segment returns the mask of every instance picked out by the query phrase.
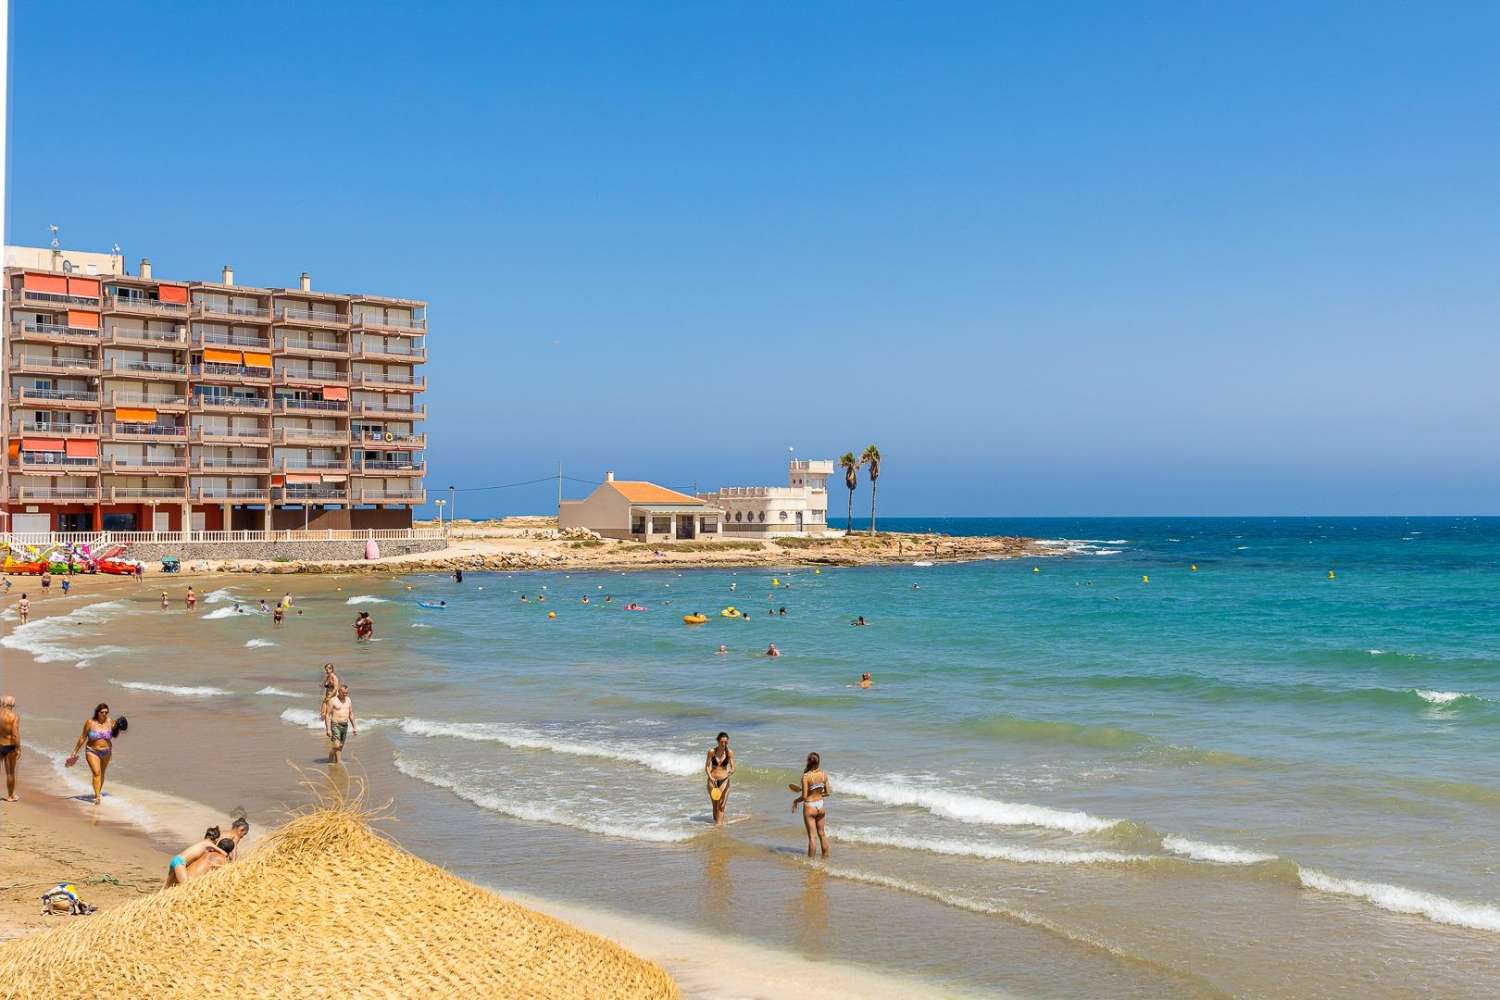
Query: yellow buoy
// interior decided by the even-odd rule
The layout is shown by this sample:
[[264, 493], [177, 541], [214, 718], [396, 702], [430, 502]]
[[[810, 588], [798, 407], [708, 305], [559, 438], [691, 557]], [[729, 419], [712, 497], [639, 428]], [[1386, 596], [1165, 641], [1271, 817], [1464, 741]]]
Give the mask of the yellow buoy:
[[1193, 572], [1197, 572], [1198, 568], [1196, 564], [1192, 564], [1191, 567], [1191, 571]]
[[1033, 573], [1038, 573], [1040, 572], [1039, 567], [1033, 566]]
[[1143, 574], [1142, 579], [1142, 584], [1149, 584], [1149, 576]]
[[1332, 570], [1328, 570], [1328, 579], [1332, 580], [1336, 578], [1335, 572]]
[[820, 575], [821, 573], [821, 569], [819, 568], [815, 568], [815, 575]]
[[547, 615], [548, 619], [556, 619], [556, 611], [549, 611]]
[[773, 587], [781, 585], [778, 578], [773, 578], [771, 582]]

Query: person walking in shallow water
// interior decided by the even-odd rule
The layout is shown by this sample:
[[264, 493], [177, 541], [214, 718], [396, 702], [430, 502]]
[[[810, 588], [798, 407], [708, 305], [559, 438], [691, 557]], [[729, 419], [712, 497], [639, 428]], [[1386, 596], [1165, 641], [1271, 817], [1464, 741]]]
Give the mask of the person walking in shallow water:
[[794, 811], [799, 803], [803, 806], [804, 822], [808, 838], [807, 857], [815, 857], [815, 841], [821, 848], [821, 854], [825, 859], [829, 854], [829, 846], [825, 829], [826, 799], [831, 793], [831, 786], [827, 774], [821, 768], [820, 756], [815, 752], [808, 755], [801, 781], [801, 793], [792, 805]]
[[126, 718], [111, 719], [108, 704], [100, 703], [90, 718], [85, 722], [71, 755], [65, 760], [65, 766], [71, 767], [76, 763], [82, 750], [92, 774], [93, 799], [96, 806], [102, 802], [102, 790], [107, 770], [112, 758], [114, 740], [129, 728]]
[[19, 800], [15, 793], [16, 779], [16, 771], [21, 752], [20, 723], [15, 707], [16, 703], [14, 696], [6, 695], [0, 699], [0, 761], [3, 765], [5, 774], [6, 792], [4, 801], [13, 802]]
[[735, 770], [735, 761], [733, 752], [729, 746], [729, 738], [727, 732], [719, 732], [716, 738], [716, 744], [708, 752], [705, 764], [705, 772], [707, 776], [707, 789], [710, 799], [714, 825], [721, 827], [726, 824], [727, 801], [730, 789], [730, 779]]
[[348, 685], [340, 685], [337, 694], [329, 702], [327, 708], [327, 731], [331, 746], [329, 760], [330, 764], [341, 764], [343, 750], [350, 734], [357, 735], [357, 724]]

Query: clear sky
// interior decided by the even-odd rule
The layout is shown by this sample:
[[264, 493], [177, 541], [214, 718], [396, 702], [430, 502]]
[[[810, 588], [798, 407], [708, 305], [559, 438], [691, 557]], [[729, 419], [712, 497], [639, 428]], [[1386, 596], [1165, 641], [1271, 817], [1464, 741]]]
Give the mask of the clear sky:
[[[228, 261], [242, 283], [288, 285], [308, 269], [316, 287], [430, 299], [429, 492], [567, 474], [593, 480], [605, 471], [677, 485], [780, 483], [787, 451], [830, 457], [875, 441], [884, 453], [880, 509], [891, 514], [1479, 513], [1500, 511], [1495, 447], [1500, 326], [1500, 6], [1489, 4], [510, 3], [66, 4], [13, 0], [9, 241], [41, 245], [55, 222], [69, 247], [151, 256], [161, 277], [209, 277]], [[548, 510], [552, 486], [464, 494], [459, 514]]]

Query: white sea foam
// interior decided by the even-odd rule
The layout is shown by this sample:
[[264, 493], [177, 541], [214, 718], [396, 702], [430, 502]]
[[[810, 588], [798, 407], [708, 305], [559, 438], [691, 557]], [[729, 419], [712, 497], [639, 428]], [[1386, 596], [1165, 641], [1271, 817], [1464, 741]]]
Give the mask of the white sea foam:
[[276, 646], [275, 642], [271, 640], [261, 639], [250, 639], [244, 644], [246, 648], [250, 649], [271, 647]]
[[237, 598], [229, 588], [222, 588], [213, 591], [205, 595], [203, 599], [205, 604], [217, 604], [236, 600]]
[[1076, 833], [1099, 832], [1113, 827], [1119, 821], [1096, 817], [1082, 811], [1061, 809], [1023, 803], [1012, 803], [969, 794], [907, 784], [895, 781], [840, 777], [836, 782], [839, 791], [887, 805], [919, 807], [939, 816], [970, 824], [1012, 826], [1034, 826]]
[[1275, 860], [1277, 856], [1229, 846], [1195, 841], [1170, 834], [1162, 839], [1162, 849], [1199, 861], [1238, 865], [1248, 865]]
[[1125, 863], [1151, 860], [1148, 856], [1102, 850], [1082, 851], [1018, 846], [937, 838], [914, 837], [873, 828], [841, 828], [838, 834], [840, 841], [931, 852], [939, 854], [1028, 863], [1075, 864]]
[[624, 745], [582, 742], [558, 739], [521, 727], [497, 724], [436, 722], [417, 718], [401, 720], [401, 731], [409, 735], [432, 737], [447, 737], [482, 742], [494, 742], [517, 749], [531, 749], [576, 756], [609, 759], [636, 764], [661, 773], [677, 776], [689, 776], [702, 772], [702, 761], [698, 757], [666, 750], [641, 748]]
[[1454, 692], [1418, 689], [1414, 689], [1414, 693], [1425, 701], [1435, 705], [1447, 705], [1462, 699], [1475, 697], [1462, 692]]
[[420, 622], [411, 623], [409, 627], [414, 628], [432, 628], [431, 624]]
[[210, 686], [183, 686], [141, 681], [126, 681], [112, 680], [108, 683], [127, 689], [167, 694], [185, 697], [212, 697], [229, 695], [233, 693], [221, 688]]
[[1100, 556], [1118, 554], [1123, 550], [1115, 548], [1098, 548], [1092, 554]]
[[1304, 887], [1324, 892], [1364, 899], [1383, 909], [1398, 913], [1420, 915], [1439, 923], [1495, 932], [1500, 930], [1500, 906], [1455, 900], [1425, 892], [1387, 884], [1342, 879], [1303, 867], [1298, 874]]
[[398, 754], [394, 762], [398, 771], [419, 781], [442, 788], [483, 809], [522, 820], [565, 826], [598, 834], [654, 843], [679, 843], [693, 838], [699, 832], [688, 828], [662, 825], [654, 819], [630, 817], [618, 821], [605, 818], [591, 818], [567, 812], [555, 805], [506, 799], [497, 793], [459, 782], [404, 759]]
[[235, 616], [241, 612], [239, 608], [231, 607], [218, 608], [201, 616], [203, 620], [213, 620], [222, 619]]
[[315, 730], [320, 730], [324, 728], [324, 724], [319, 714], [309, 710], [289, 708], [281, 713], [280, 717], [283, 721]]
[[1384, 650], [1372, 648], [1367, 650], [1367, 654], [1375, 656], [1384, 655], [1385, 651]]
[[73, 662], [81, 668], [97, 657], [128, 652], [124, 647], [113, 645], [89, 646], [78, 644], [80, 625], [89, 626], [101, 625], [123, 614], [132, 613], [123, 601], [110, 601], [87, 605], [65, 613], [35, 620], [16, 627], [0, 640], [0, 645], [30, 654], [38, 662]]
[[351, 606], [359, 604], [378, 603], [389, 603], [388, 599], [370, 595], [360, 595], [349, 598], [345, 604]]
[[267, 686], [257, 691], [256, 694], [266, 696], [276, 696], [296, 698], [303, 698], [308, 696], [303, 693], [290, 691], [273, 686]]

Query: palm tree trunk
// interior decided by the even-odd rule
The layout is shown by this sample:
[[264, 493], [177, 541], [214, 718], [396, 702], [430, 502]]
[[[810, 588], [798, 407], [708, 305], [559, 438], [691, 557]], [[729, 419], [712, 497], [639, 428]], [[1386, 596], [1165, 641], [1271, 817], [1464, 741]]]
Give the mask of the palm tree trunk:
[[873, 537], [876, 533], [876, 485], [872, 480], [871, 504], [870, 535]]
[[846, 527], [846, 533], [852, 533], [852, 503], [854, 490], [848, 490], [848, 511]]

